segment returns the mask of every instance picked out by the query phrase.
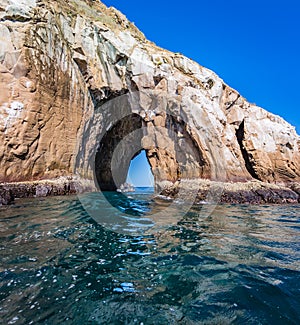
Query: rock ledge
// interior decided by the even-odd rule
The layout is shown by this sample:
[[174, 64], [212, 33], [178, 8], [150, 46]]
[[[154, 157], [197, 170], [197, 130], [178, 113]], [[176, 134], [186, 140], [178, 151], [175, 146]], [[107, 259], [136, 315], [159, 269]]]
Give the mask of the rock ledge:
[[172, 186], [167, 188], [162, 191], [162, 195], [170, 198], [177, 199], [179, 192], [183, 193], [184, 199], [186, 201], [192, 200], [195, 204], [212, 202], [217, 203], [244, 204], [295, 204], [300, 203], [300, 183], [293, 183], [284, 186], [260, 182], [256, 181], [231, 183], [224, 183], [205, 180], [182, 180], [181, 182], [176, 183]]
[[35, 181], [6, 183], [0, 183], [0, 205], [8, 205], [14, 203], [15, 198], [28, 198], [41, 197], [56, 196], [77, 194], [85, 192], [93, 191], [96, 189], [88, 182], [82, 180], [78, 178], [66, 177], [61, 177], [56, 179]]

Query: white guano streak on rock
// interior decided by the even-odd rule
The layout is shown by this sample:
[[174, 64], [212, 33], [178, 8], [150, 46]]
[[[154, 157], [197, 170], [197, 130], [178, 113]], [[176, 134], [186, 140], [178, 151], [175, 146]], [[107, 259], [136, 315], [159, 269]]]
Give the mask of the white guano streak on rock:
[[24, 108], [24, 104], [20, 102], [14, 101], [9, 105], [8, 103], [4, 103], [2, 107], [0, 107], [0, 112], [3, 111], [0, 114], [0, 122], [2, 122], [1, 126], [5, 128], [5, 133], [7, 133], [7, 131], [14, 122], [20, 117], [21, 113]]

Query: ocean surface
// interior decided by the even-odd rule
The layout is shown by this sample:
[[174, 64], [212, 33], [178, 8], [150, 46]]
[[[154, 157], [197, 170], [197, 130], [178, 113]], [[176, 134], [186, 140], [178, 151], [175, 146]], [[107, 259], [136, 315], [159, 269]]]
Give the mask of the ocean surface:
[[182, 202], [175, 203], [154, 199], [151, 189], [143, 188], [136, 192], [123, 195], [119, 193], [106, 193], [101, 200], [95, 193], [78, 196], [18, 200], [14, 206], [0, 207], [0, 324], [11, 324], [189, 324], [300, 324], [300, 205], [253, 206], [249, 205], [218, 205], [212, 208], [209, 204], [192, 206], [179, 218], [175, 211], [181, 209]]

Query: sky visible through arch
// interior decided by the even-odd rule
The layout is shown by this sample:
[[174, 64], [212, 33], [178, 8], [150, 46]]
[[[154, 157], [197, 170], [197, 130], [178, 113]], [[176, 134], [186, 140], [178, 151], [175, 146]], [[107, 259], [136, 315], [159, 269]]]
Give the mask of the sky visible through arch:
[[[300, 74], [300, 1], [296, 0], [254, 0], [250, 1], [230, 0], [216, 0], [212, 1], [192, 0], [183, 1], [155, 0], [145, 2], [138, 0], [102, 0], [108, 6], [113, 6], [125, 14], [145, 35], [149, 40], [164, 48], [174, 52], [179, 52], [217, 73], [227, 84], [235, 89], [250, 102], [280, 116], [296, 127], [297, 133], [300, 134], [300, 106], [298, 97], [300, 92], [299, 80]], [[146, 158], [141, 155], [139, 167], [142, 175], [148, 166]]]
[[134, 185], [136, 187], [153, 187], [154, 185], [154, 179], [146, 155], [146, 153], [143, 149], [140, 154], [135, 157], [131, 162], [128, 173], [127, 178], [127, 182]]

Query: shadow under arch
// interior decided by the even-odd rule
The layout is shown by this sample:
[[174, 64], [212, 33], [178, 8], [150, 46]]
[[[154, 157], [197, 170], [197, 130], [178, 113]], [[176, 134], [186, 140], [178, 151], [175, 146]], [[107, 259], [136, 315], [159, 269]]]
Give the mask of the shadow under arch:
[[[118, 121], [112, 126], [109, 129], [101, 139], [95, 158], [95, 174], [98, 185], [101, 191], [114, 191], [119, 188], [121, 184], [125, 183], [130, 162], [132, 158], [140, 148], [143, 135], [143, 128], [144, 122], [141, 116], [135, 113], [133, 113], [124, 117]], [[113, 174], [112, 163], [115, 150], [125, 138], [127, 143], [123, 143], [123, 150], [121, 150], [115, 160], [117, 166]], [[133, 133], [135, 137], [131, 136]]]

